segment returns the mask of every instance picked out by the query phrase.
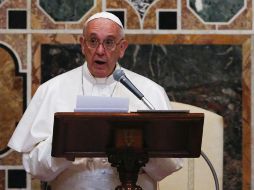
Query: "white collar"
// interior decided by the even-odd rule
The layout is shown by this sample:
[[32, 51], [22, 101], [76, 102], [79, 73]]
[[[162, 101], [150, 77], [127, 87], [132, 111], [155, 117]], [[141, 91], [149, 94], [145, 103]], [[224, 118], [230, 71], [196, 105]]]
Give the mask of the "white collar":
[[[113, 74], [112, 74], [109, 76], [105, 78], [97, 78], [93, 76], [92, 75], [89, 70], [87, 66], [87, 62], [85, 62], [83, 66], [82, 71], [84, 76], [82, 76], [86, 78], [85, 79], [89, 80], [91, 83], [96, 84], [111, 84], [115, 82], [116, 82], [113, 77]], [[116, 69], [120, 69], [121, 67], [117, 62], [115, 70]]]

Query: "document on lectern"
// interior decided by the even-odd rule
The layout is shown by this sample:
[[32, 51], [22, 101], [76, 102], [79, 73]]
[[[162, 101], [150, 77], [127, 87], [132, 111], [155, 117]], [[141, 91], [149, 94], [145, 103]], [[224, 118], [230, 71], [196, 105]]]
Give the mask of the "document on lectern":
[[127, 98], [117, 97], [108, 97], [90, 96], [77, 96], [76, 107], [74, 110], [74, 112], [128, 112], [129, 110], [129, 101]]

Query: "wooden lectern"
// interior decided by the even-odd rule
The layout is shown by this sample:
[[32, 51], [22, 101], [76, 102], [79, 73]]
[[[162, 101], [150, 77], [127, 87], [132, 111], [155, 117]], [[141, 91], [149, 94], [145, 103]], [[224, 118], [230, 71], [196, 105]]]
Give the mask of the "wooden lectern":
[[146, 164], [150, 158], [157, 158], [173, 157], [177, 158], [188, 157], [199, 157], [201, 153], [202, 135], [203, 129], [204, 113], [172, 112], [147, 112], [125, 113], [106, 113], [63, 112], [55, 114], [52, 147], [52, 157], [64, 157], [72, 161], [76, 157], [107, 157], [112, 166], [117, 168], [122, 185], [116, 187], [116, 190], [141, 190], [142, 188], [136, 185], [138, 175], [140, 168]]

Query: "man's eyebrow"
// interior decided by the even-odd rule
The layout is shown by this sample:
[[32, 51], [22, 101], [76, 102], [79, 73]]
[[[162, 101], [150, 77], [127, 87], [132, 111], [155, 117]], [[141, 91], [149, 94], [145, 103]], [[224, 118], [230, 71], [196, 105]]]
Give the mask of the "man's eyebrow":
[[105, 39], [109, 38], [113, 38], [116, 39], [116, 36], [112, 35], [108, 35]]
[[[107, 36], [106, 35], [105, 39], [113, 39], [114, 40], [118, 38], [116, 36], [112, 34], [111, 36], [111, 34]], [[87, 36], [92, 37], [97, 37], [98, 36], [97, 33], [91, 33]]]
[[91, 33], [87, 36], [97, 36], [97, 34], [95, 33]]

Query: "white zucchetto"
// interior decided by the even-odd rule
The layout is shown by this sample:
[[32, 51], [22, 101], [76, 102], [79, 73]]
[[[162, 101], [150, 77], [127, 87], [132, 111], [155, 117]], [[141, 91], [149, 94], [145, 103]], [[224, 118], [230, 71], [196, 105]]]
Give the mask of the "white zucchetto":
[[116, 23], [122, 28], [123, 28], [123, 26], [119, 18], [113, 14], [108, 12], [100, 12], [98, 13], [97, 13], [88, 18], [88, 19], [85, 23], [85, 27], [87, 24], [87, 23], [95, 19], [101, 18], [105, 18], [111, 20]]

